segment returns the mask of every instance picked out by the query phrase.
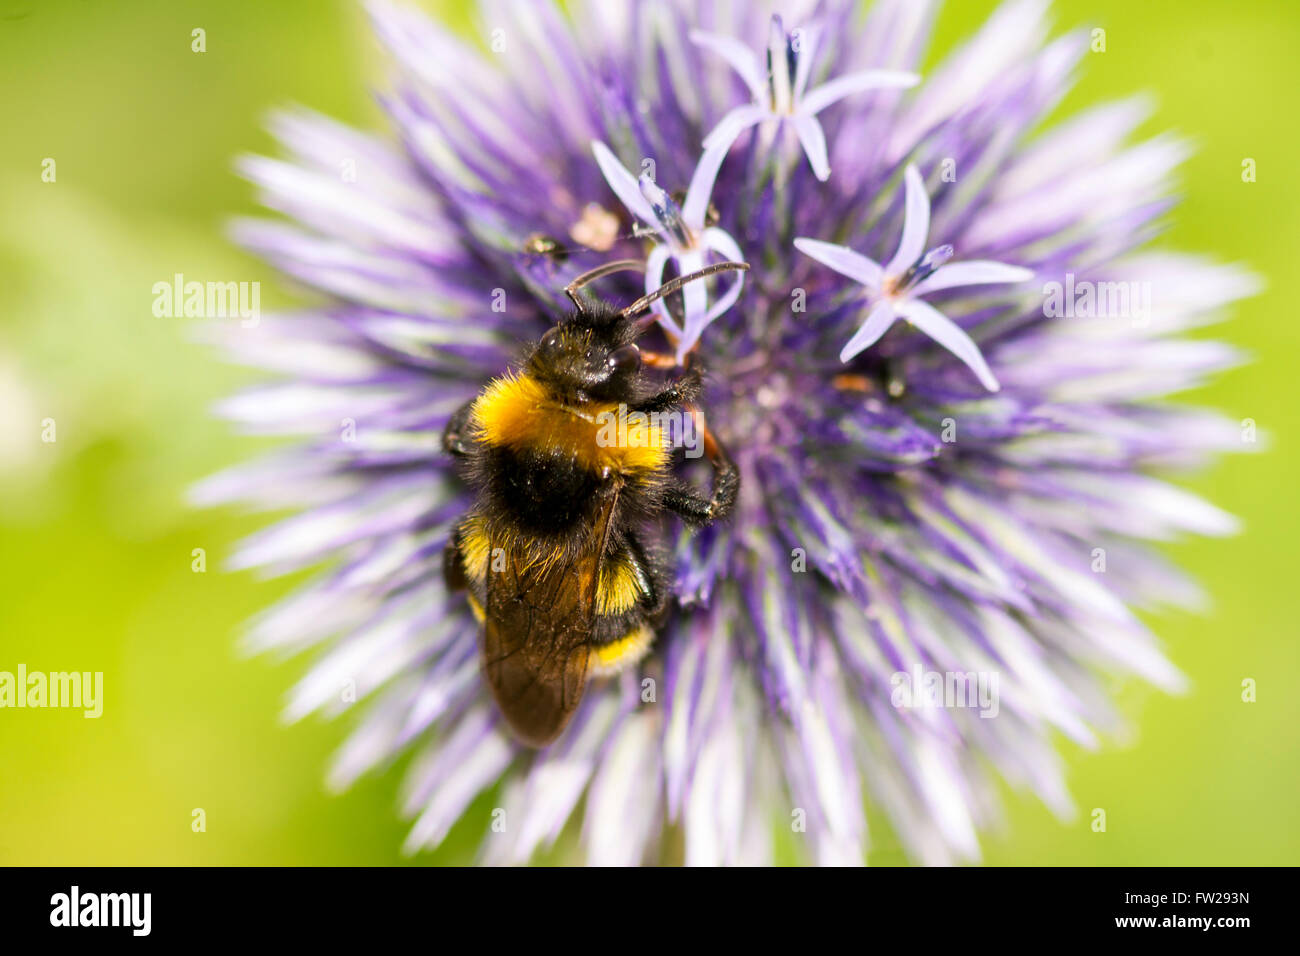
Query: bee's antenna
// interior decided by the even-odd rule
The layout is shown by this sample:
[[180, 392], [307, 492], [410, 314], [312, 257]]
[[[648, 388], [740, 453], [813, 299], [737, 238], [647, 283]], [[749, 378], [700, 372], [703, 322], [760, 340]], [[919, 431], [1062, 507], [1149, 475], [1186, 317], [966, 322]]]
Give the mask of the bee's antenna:
[[678, 290], [689, 283], [723, 271], [747, 271], [751, 268], [748, 263], [727, 261], [710, 265], [700, 270], [671, 280], [653, 292], [639, 299], [621, 311], [621, 318], [631, 318], [654, 302]]
[[581, 289], [593, 282], [605, 276], [616, 272], [638, 270], [644, 272], [646, 267], [643, 261], [626, 259], [610, 262], [592, 269], [576, 277], [564, 287], [564, 291], [579, 312], [585, 311], [581, 300], [577, 293]]

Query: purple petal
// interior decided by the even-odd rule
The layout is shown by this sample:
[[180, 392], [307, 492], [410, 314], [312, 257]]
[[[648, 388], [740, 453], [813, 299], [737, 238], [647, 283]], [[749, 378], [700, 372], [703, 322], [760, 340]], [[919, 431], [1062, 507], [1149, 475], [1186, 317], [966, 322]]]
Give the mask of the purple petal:
[[1025, 268], [986, 260], [972, 260], [943, 265], [930, 276], [912, 288], [911, 294], [917, 296], [944, 289], [985, 284], [1012, 283], [1023, 283], [1033, 278], [1033, 271]]
[[893, 301], [886, 299], [878, 302], [872, 307], [865, 321], [840, 352], [840, 361], [845, 363], [880, 339], [896, 320], [896, 310]]
[[904, 227], [897, 251], [884, 269], [885, 275], [899, 276], [922, 256], [929, 233], [930, 201], [920, 174], [915, 165], [909, 165], [905, 171], [905, 212]]
[[913, 73], [885, 70], [870, 70], [842, 76], [828, 82], [807, 93], [799, 104], [799, 112], [804, 115], [814, 116], [827, 107], [849, 95], [874, 89], [893, 89], [910, 88], [920, 82], [920, 77]]
[[953, 354], [970, 368], [989, 391], [998, 391], [1000, 386], [984, 359], [979, 348], [965, 331], [927, 303], [915, 298], [908, 298], [897, 303], [898, 311], [929, 337]]
[[797, 115], [792, 118], [792, 122], [802, 146], [817, 179], [823, 182], [830, 178], [830, 170], [825, 136], [820, 124], [814, 117], [807, 115]]
[[761, 74], [758, 59], [750, 48], [735, 39], [717, 34], [694, 30], [689, 33], [690, 40], [697, 45], [702, 46], [724, 58], [741, 77], [756, 103], [760, 103], [766, 100], [767, 96], [766, 86]]
[[591, 148], [601, 172], [609, 186], [626, 208], [648, 225], [659, 228], [660, 224], [652, 206], [643, 195], [637, 179], [625, 168], [605, 145], [598, 141], [592, 141]]
[[879, 292], [883, 279], [883, 270], [876, 262], [844, 246], [808, 238], [796, 238], [793, 243], [798, 250], [845, 276], [851, 278], [872, 292]]

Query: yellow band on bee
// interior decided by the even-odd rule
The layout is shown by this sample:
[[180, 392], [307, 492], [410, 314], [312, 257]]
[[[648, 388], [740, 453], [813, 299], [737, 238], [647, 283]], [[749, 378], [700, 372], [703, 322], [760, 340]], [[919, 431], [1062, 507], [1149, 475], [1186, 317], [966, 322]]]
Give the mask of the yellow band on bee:
[[596, 601], [596, 613], [601, 617], [621, 614], [633, 608], [645, 594], [648, 589], [644, 577], [625, 550], [602, 564], [597, 582]]
[[656, 418], [615, 403], [592, 403], [581, 406], [564, 404], [556, 399], [545, 386], [528, 374], [509, 374], [493, 381], [476, 401], [472, 414], [477, 439], [491, 446], [515, 449], [561, 450], [574, 456], [583, 466], [601, 473], [605, 468], [624, 474], [658, 471], [667, 465], [669, 458], [668, 437]]
[[462, 523], [459, 533], [459, 545], [466, 574], [472, 581], [479, 582], [485, 580], [488, 569], [490, 546], [484, 520], [479, 516], [471, 516]]
[[[601, 567], [597, 581], [595, 598], [597, 615], [602, 617], [621, 614], [633, 608], [648, 591], [648, 583], [628, 552], [624, 551], [606, 560]], [[465, 573], [470, 580], [480, 584], [485, 580], [489, 571], [491, 549], [485, 522], [482, 516], [476, 515], [465, 520], [460, 527], [458, 539]], [[559, 560], [564, 552], [556, 550], [552, 560]], [[494, 570], [503, 571], [503, 566]]]
[[619, 672], [643, 659], [649, 653], [654, 637], [654, 632], [649, 626], [641, 624], [623, 637], [607, 644], [592, 647], [589, 659], [589, 675], [594, 676], [608, 676]]

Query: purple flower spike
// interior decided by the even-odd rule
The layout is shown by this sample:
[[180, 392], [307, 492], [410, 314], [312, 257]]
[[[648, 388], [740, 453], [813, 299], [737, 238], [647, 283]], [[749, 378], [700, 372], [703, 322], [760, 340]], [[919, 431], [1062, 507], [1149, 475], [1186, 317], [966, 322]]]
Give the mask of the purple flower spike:
[[923, 251], [929, 230], [930, 208], [922, 179], [913, 165], [905, 169], [906, 196], [904, 228], [896, 254], [885, 267], [846, 247], [807, 238], [794, 239], [795, 247], [818, 261], [860, 283], [875, 300], [863, 324], [840, 352], [840, 361], [846, 362], [878, 341], [895, 321], [903, 317], [966, 364], [990, 392], [1001, 388], [976, 344], [962, 328], [919, 297], [928, 292], [982, 284], [1022, 283], [1033, 277], [1032, 270], [990, 261], [969, 261], [946, 265], [954, 251], [950, 244]]
[[[211, 329], [219, 345], [276, 377], [220, 404], [240, 429], [286, 442], [267, 458], [214, 476], [194, 491], [198, 501], [294, 511], [244, 543], [231, 564], [275, 575], [319, 569], [249, 627], [248, 649], [311, 655], [287, 715], [347, 715], [353, 729], [327, 777], [334, 788], [404, 760], [410, 853], [435, 848], [451, 829], [481, 833], [485, 863], [520, 864], [542, 853], [599, 863], [765, 864], [791, 844], [819, 864], [862, 862], [873, 837], [863, 807], [875, 807], [914, 861], [936, 865], [976, 859], [1006, 779], [1064, 818], [1073, 810], [1056, 741], [1096, 747], [1121, 727], [1111, 689], [1122, 678], [1177, 691], [1183, 680], [1135, 610], [1196, 601], [1198, 592], [1150, 546], [1181, 534], [1230, 534], [1233, 518], [1167, 481], [1171, 468], [1198, 465], [1242, 444], [1236, 422], [1164, 397], [1199, 384], [1240, 358], [1200, 329], [1256, 287], [1251, 274], [1195, 256], [1141, 248], [1171, 210], [1171, 175], [1188, 150], [1171, 136], [1128, 142], [1146, 115], [1139, 100], [1105, 105], [1045, 128], [1087, 51], [1086, 33], [1048, 40], [1044, 1], [1014, 0], [911, 91], [933, 10], [925, 0], [877, 0], [863, 24], [858, 0], [818, 0], [816, 28], [788, 36], [753, 4], [707, 0], [653, 2], [481, 0], [480, 41], [456, 37], [407, 6], [372, 0], [371, 17], [395, 70], [384, 104], [396, 135], [375, 137], [301, 110], [275, 119], [285, 159], [246, 159], [239, 168], [283, 220], [237, 223], [235, 236], [315, 295], [294, 312]], [[479, 667], [482, 628], [464, 597], [445, 588], [442, 552], [473, 498], [440, 438], [450, 416], [550, 328], [568, 305], [561, 289], [578, 274], [620, 258], [645, 263], [647, 278], [616, 271], [589, 291], [622, 306], [705, 263], [743, 259], [750, 272], [687, 285], [645, 334], [650, 351], [667, 334], [703, 373], [699, 406], [740, 472], [739, 500], [731, 519], [692, 533], [670, 519], [643, 529], [669, 569], [671, 604], [647, 657], [621, 674], [594, 679], [566, 731], [542, 752], [522, 748], [504, 731]], [[772, 163], [774, 120], [793, 122], [811, 162]], [[952, 185], [929, 197], [912, 162]], [[757, 124], [752, 148], [735, 147], [737, 130]], [[925, 334], [883, 335], [900, 317]], [[831, 269], [864, 287], [863, 306]], [[770, 37], [770, 70], [751, 53]], [[629, 237], [618, 202], [642, 228]], [[890, 95], [846, 96], [885, 83]]]

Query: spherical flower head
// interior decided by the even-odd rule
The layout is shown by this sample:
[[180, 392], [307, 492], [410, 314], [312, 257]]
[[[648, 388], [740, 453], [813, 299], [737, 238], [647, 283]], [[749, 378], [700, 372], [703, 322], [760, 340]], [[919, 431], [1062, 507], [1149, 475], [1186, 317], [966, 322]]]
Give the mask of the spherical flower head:
[[[395, 69], [383, 102], [397, 133], [390, 141], [300, 110], [274, 120], [289, 159], [247, 158], [240, 167], [286, 221], [240, 222], [237, 238], [322, 295], [296, 312], [216, 332], [237, 356], [283, 377], [226, 401], [220, 410], [252, 432], [297, 439], [270, 457], [208, 479], [196, 497], [298, 511], [245, 543], [231, 564], [279, 574], [321, 565], [318, 575], [251, 625], [249, 649], [318, 652], [288, 701], [288, 715], [359, 713], [329, 776], [336, 788], [411, 751], [405, 810], [414, 819], [407, 850], [435, 848], [458, 819], [482, 830], [485, 862], [526, 862], [571, 826], [590, 862], [770, 863], [779, 826], [817, 863], [861, 863], [870, 842], [864, 805], [886, 818], [916, 862], [976, 860], [979, 830], [996, 817], [995, 778], [1032, 791], [1063, 818], [1072, 813], [1054, 737], [1091, 748], [1118, 724], [1107, 690], [1115, 677], [1136, 677], [1175, 691], [1182, 679], [1132, 609], [1195, 600], [1195, 591], [1149, 544], [1181, 533], [1228, 534], [1233, 519], [1150, 472], [1198, 464], [1235, 445], [1235, 429], [1215, 414], [1161, 400], [1236, 362], [1232, 348], [1179, 336], [1254, 288], [1249, 274], [1188, 255], [1141, 250], [1170, 206], [1170, 176], [1187, 151], [1167, 136], [1126, 145], [1146, 109], [1140, 100], [1101, 106], [1040, 133], [1040, 120], [1065, 92], [1087, 45], [1079, 32], [1049, 42], [1040, 0], [1012, 0], [944, 63], [919, 76], [929, 4], [880, 0], [861, 21], [857, 0], [794, 3], [775, 21], [746, 3], [632, 3], [483, 0], [478, 27], [486, 44], [456, 37], [400, 3], [372, 2], [372, 21]], [[565, 312], [564, 285], [589, 268], [621, 258], [643, 263], [645, 280], [618, 272], [590, 291], [620, 307], [703, 265], [744, 260], [750, 272], [721, 274], [661, 299], [648, 338], [705, 376], [700, 408], [741, 469], [741, 492], [732, 520], [692, 534], [673, 519], [654, 524], [671, 559], [672, 608], [647, 657], [617, 676], [594, 680], [564, 735], [540, 752], [516, 744], [492, 704], [478, 665], [480, 626], [466, 600], [443, 585], [442, 552], [473, 497], [440, 440], [448, 418]]]

